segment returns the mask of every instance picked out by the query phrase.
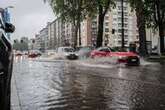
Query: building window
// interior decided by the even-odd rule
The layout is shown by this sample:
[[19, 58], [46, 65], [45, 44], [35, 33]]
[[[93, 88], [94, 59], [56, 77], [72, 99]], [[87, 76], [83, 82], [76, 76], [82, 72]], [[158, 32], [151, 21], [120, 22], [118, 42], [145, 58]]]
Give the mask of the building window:
[[128, 39], [128, 35], [125, 35], [124, 38], [127, 39]]
[[109, 20], [109, 16], [105, 16], [105, 20]]
[[126, 12], [125, 11], [124, 16], [128, 16], [128, 13]]
[[[118, 23], [118, 27], [121, 27], [122, 25], [122, 23]], [[128, 23], [127, 25], [125, 22], [124, 27], [128, 27]]]
[[118, 44], [121, 44], [121, 41], [118, 41]]
[[136, 39], [139, 39], [139, 36], [137, 34]]
[[105, 32], [109, 32], [109, 28], [105, 28]]
[[120, 6], [118, 6], [118, 10], [122, 10], [122, 7]]
[[124, 10], [127, 10], [127, 7], [123, 7]]
[[121, 17], [118, 17], [118, 21], [121, 21]]
[[124, 32], [127, 33], [128, 33], [128, 29], [125, 29]]
[[118, 11], [118, 15], [121, 15], [123, 13], [119, 12]]
[[124, 24], [124, 27], [128, 27], [128, 24]]
[[[122, 29], [118, 29], [118, 33], [122, 33]], [[128, 33], [128, 29], [124, 29], [124, 33]]]
[[113, 18], [113, 21], [117, 21], [117, 19], [115, 18]]
[[124, 22], [128, 22], [128, 18], [124, 18]]
[[122, 33], [122, 29], [118, 29], [118, 33]]
[[110, 34], [105, 34], [105, 38], [108, 39], [109, 35]]
[[109, 22], [107, 22], [106, 21], [105, 26], [109, 26]]

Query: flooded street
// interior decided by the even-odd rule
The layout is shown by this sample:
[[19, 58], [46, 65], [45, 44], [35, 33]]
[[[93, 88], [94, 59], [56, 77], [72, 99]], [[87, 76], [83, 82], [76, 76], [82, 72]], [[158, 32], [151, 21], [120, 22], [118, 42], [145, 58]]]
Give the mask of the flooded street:
[[19, 104], [22, 110], [165, 110], [165, 65], [153, 64], [148, 64], [136, 67], [111, 66], [108, 68], [102, 68], [86, 66], [81, 65], [79, 62], [58, 61], [52, 62], [42, 62], [19, 58], [15, 60], [14, 66], [13, 77], [15, 80], [18, 93], [19, 100]]

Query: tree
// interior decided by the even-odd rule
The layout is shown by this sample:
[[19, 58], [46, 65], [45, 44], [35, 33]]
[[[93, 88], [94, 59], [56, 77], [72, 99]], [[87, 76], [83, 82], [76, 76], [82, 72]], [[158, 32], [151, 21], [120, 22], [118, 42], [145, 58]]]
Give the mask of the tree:
[[16, 39], [14, 40], [13, 49], [18, 50], [20, 49], [20, 44], [18, 39]]
[[[80, 28], [81, 27], [80, 25], [82, 24], [80, 24], [83, 19], [87, 16], [89, 11], [86, 10], [92, 9], [88, 7], [92, 6], [90, 1], [86, 0], [49, 0], [49, 2], [56, 15], [60, 17], [61, 18], [63, 23], [68, 22], [73, 24], [74, 30], [73, 28], [74, 34], [74, 39], [73, 43], [74, 41], [73, 47], [76, 47], [77, 45], [78, 38], [77, 40], [78, 30], [79, 30], [80, 33]], [[80, 34], [79, 32], [79, 36]]]
[[115, 6], [115, 1], [113, 0], [93, 0], [94, 4], [95, 4], [94, 7], [95, 8], [96, 8], [98, 16], [98, 27], [97, 40], [96, 47], [98, 47], [102, 46], [103, 38], [103, 34], [104, 20], [105, 16], [108, 11], [108, 10], [112, 9], [110, 8]]
[[23, 41], [24, 40], [20, 40], [20, 42], [17, 38], [15, 41], [14, 39], [13, 49], [23, 51], [27, 51], [28, 49], [28, 43]]
[[165, 52], [165, 43], [164, 45], [165, 41], [164, 43], [165, 31], [165, 4], [164, 0], [145, 0], [145, 6], [147, 10], [147, 19], [148, 17], [147, 22], [148, 26], [159, 30], [160, 44], [160, 52], [163, 53]]
[[147, 52], [146, 37], [146, 10], [144, 6], [145, 4], [144, 0], [129, 0], [130, 4], [135, 11], [136, 13], [137, 20], [137, 24], [139, 35], [139, 46], [140, 44], [139, 48], [139, 52], [141, 56], [146, 56], [148, 52]]

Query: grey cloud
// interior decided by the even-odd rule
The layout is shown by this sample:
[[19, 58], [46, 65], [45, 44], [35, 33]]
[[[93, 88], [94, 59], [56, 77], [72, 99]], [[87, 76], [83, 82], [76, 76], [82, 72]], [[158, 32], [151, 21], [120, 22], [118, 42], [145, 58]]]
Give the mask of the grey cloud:
[[9, 6], [11, 5], [15, 7], [14, 9], [10, 9], [10, 10], [12, 14], [12, 20], [16, 27], [16, 31], [13, 35], [13, 39], [23, 37], [21, 36], [34, 37], [35, 33], [36, 33], [41, 29], [47, 24], [47, 22], [54, 20], [55, 17], [51, 9], [48, 5], [49, 4], [44, 4], [43, 0], [0, 0], [0, 7], [4, 7]]

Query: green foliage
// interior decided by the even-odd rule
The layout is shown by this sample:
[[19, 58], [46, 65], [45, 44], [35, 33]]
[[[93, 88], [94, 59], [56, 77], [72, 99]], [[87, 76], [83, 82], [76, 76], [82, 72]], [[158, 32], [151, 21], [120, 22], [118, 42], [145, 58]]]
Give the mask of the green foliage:
[[92, 2], [88, 0], [50, 0], [50, 4], [55, 14], [59, 17], [64, 21], [75, 23], [76, 21], [80, 19], [81, 20], [83, 20], [89, 13], [87, 12], [91, 12], [88, 10], [94, 9], [90, 7], [92, 7]]
[[15, 40], [14, 44], [13, 45], [13, 49], [17, 50], [24, 51], [26, 50], [27, 52], [28, 48], [28, 43], [19, 41], [20, 40]]
[[131, 7], [136, 10], [136, 9], [142, 2], [143, 6], [143, 12], [142, 14], [144, 15], [147, 27], [150, 28], [157, 29], [159, 24], [161, 24], [159, 23], [165, 24], [165, 1], [163, 0], [129, 0]]
[[146, 12], [147, 22], [148, 27], [151, 27], [155, 29], [158, 28], [159, 25], [161, 24], [165, 24], [165, 1], [163, 0], [146, 0], [145, 3]]

